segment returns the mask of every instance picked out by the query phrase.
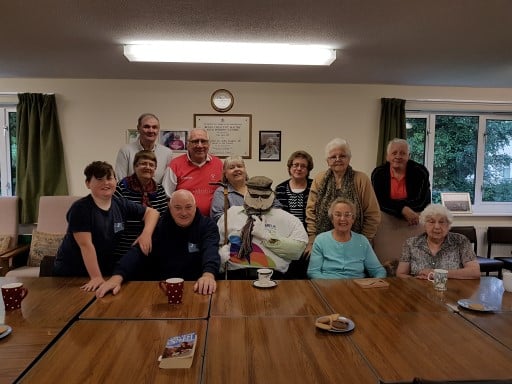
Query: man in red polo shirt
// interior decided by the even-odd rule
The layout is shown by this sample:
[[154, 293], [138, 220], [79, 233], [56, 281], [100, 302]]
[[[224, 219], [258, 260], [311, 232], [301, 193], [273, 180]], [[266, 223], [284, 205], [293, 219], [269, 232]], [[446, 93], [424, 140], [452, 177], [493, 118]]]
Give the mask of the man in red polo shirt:
[[209, 137], [207, 131], [203, 129], [194, 129], [190, 132], [187, 144], [187, 153], [172, 159], [164, 175], [162, 184], [169, 197], [175, 190], [184, 189], [191, 191], [195, 198], [198, 207], [201, 213], [205, 216], [209, 216], [212, 199], [215, 190], [218, 186], [209, 183], [219, 182], [222, 178], [222, 161], [218, 158], [208, 153], [210, 145]]

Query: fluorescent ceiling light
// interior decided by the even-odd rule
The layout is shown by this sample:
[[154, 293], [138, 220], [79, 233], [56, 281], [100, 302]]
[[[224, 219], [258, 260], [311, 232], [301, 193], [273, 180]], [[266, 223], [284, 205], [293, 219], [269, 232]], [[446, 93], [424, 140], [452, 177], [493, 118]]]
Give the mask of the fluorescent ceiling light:
[[156, 42], [136, 42], [124, 45], [124, 55], [131, 61], [158, 62], [214, 63], [253, 64], [276, 64], [299, 65], [330, 65], [336, 58], [336, 53], [334, 49], [313, 45], [272, 44], [258, 43], [236, 43], [181, 41], [158, 41]]

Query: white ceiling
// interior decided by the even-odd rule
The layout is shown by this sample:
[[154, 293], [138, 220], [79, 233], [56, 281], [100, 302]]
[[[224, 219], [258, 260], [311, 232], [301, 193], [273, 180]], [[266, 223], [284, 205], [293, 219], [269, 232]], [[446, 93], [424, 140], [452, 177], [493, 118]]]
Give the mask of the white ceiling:
[[[291, 82], [460, 86], [481, 87], [512, 87], [512, 0], [214, 0], [11, 0], [2, 2], [0, 18], [0, 78], [56, 78], [155, 79], [217, 81]], [[203, 64], [129, 63], [123, 55], [122, 44], [131, 40], [158, 39], [269, 42], [327, 45], [338, 49], [338, 59], [329, 67]]]

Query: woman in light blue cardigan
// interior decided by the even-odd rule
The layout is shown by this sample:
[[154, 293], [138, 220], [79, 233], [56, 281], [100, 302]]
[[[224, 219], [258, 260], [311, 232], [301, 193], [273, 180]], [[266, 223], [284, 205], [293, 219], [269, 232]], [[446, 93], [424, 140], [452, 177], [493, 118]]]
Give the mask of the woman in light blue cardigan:
[[315, 239], [308, 268], [308, 277], [315, 279], [335, 279], [362, 278], [368, 276], [381, 278], [386, 277], [386, 271], [379, 261], [371, 245], [365, 236], [351, 231], [356, 215], [355, 205], [349, 200], [342, 198], [338, 198], [329, 206], [328, 215], [334, 227], [332, 230], [319, 234]]

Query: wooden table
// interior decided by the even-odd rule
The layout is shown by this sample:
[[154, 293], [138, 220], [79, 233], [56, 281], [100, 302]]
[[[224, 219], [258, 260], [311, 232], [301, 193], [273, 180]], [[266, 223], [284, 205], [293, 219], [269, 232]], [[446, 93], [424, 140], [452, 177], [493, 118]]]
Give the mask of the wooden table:
[[[512, 350], [512, 312], [492, 313], [483, 313], [466, 311], [464, 312], [460, 311], [463, 317], [494, 338], [504, 345], [505, 345]], [[511, 371], [512, 373], [512, 366]]]
[[240, 280], [226, 280], [218, 282], [216, 293], [212, 296], [211, 316], [297, 316], [314, 315], [318, 316], [330, 313], [329, 308], [314, 288], [310, 281], [306, 280], [286, 280], [278, 281], [278, 285], [273, 288], [256, 288], [252, 286], [252, 281]]
[[[504, 291], [502, 280], [492, 276], [486, 276], [478, 280], [449, 280], [447, 286], [447, 291], [441, 293], [437, 296], [445, 302], [456, 305], [459, 299], [470, 299], [497, 307], [499, 311], [508, 312], [512, 312], [512, 293]], [[423, 283], [428, 285], [428, 281]]]
[[[65, 382], [70, 384], [75, 383], [195, 383], [200, 382], [206, 336], [207, 320], [78, 320], [67, 331], [21, 379], [21, 383], [52, 383]], [[190, 332], [195, 332], [199, 335], [191, 369], [160, 369], [157, 360], [163, 351], [167, 338]]]
[[444, 312], [448, 310], [443, 304], [427, 296], [428, 291], [434, 292], [432, 285], [423, 287], [415, 279], [393, 278], [384, 279], [389, 283], [389, 287], [373, 288], [363, 288], [357, 284], [352, 280], [312, 280], [312, 281], [331, 308], [330, 312], [339, 313], [345, 316], [350, 317], [355, 314], [391, 313], [408, 312]]
[[313, 383], [317, 384], [348, 383], [354, 384], [365, 383], [377, 384], [377, 379], [368, 364], [357, 350], [349, 334], [336, 334], [318, 330], [314, 327], [315, 317], [305, 316], [286, 317], [282, 316], [254, 316], [250, 317], [210, 317], [205, 360], [205, 370], [202, 382], [210, 384], [243, 383]]
[[183, 302], [180, 304], [168, 304], [166, 296], [155, 281], [133, 281], [123, 284], [120, 292], [116, 296], [109, 294], [102, 298], [97, 300], [81, 314], [80, 319], [202, 319], [207, 319], [211, 296], [198, 294], [193, 292], [193, 288], [194, 282], [186, 281], [183, 296]]
[[377, 373], [380, 379], [387, 382], [410, 382], [415, 377], [434, 380], [512, 379], [512, 351], [492, 338], [457, 314], [450, 312], [426, 312], [390, 314], [358, 314], [353, 317], [356, 327], [351, 337], [365, 358]]
[[54, 339], [69, 322], [79, 314], [82, 309], [94, 299], [94, 294], [80, 290], [80, 286], [85, 283], [87, 279], [73, 278], [21, 278], [1, 277], [0, 285], [15, 282], [22, 282], [29, 292], [23, 301], [21, 310], [5, 311], [3, 300], [0, 295], [0, 323], [8, 324], [13, 330], [10, 335], [0, 340], [0, 383], [10, 383], [24, 371]]

